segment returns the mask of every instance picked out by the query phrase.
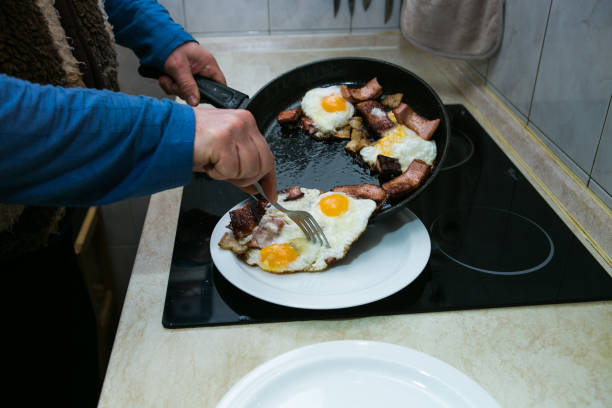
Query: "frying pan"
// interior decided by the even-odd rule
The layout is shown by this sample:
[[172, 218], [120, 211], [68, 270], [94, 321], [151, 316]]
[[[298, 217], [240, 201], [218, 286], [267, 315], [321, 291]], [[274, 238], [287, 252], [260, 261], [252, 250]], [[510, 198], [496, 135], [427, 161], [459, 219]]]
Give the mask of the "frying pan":
[[[296, 185], [308, 188], [316, 188], [327, 191], [336, 186], [368, 183], [379, 185], [378, 176], [371, 174], [370, 169], [344, 149], [345, 141], [332, 138], [322, 142], [314, 140], [301, 130], [284, 128], [277, 123], [276, 118], [279, 112], [299, 106], [303, 95], [312, 88], [341, 84], [346, 84], [352, 87], [360, 87], [376, 76], [385, 94], [404, 93], [403, 101], [421, 115], [429, 119], [440, 118], [440, 124], [433, 137], [437, 147], [437, 155], [432, 172], [424, 183], [400, 201], [386, 203], [372, 218], [379, 218], [394, 212], [415, 198], [435, 179], [445, 158], [450, 134], [450, 123], [445, 107], [433, 89], [415, 74], [400, 66], [384, 61], [368, 58], [347, 57], [321, 60], [303, 65], [286, 72], [268, 83], [250, 98], [243, 93], [201, 77], [195, 77], [203, 101], [219, 108], [243, 108], [249, 110], [256, 120], [259, 129], [267, 141], [274, 155], [279, 190]], [[138, 69], [142, 76], [158, 77], [160, 72], [153, 72], [145, 66]]]

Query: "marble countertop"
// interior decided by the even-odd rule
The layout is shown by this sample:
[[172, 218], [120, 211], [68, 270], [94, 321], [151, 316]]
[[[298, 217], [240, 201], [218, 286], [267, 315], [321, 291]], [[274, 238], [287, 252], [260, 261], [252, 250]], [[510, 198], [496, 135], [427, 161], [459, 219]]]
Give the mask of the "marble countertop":
[[[612, 302], [598, 302], [375, 317], [350, 319], [165, 330], [161, 322], [182, 189], [178, 188], [152, 196], [99, 403], [101, 407], [148, 406], [213, 407], [238, 380], [257, 366], [283, 353], [305, 345], [332, 340], [374, 340], [405, 346], [428, 354], [453, 366], [475, 380], [504, 407], [612, 407]], [[378, 34], [263, 37], [200, 39], [202, 43], [216, 56], [231, 86], [251, 94], [276, 76], [296, 66], [318, 59], [340, 56], [366, 56], [383, 59], [403, 65], [424, 79], [437, 91], [444, 103], [461, 103], [468, 108], [604, 268], [612, 273], [611, 211], [595, 197], [478, 78], [465, 63], [437, 58], [412, 47], [394, 33]]]

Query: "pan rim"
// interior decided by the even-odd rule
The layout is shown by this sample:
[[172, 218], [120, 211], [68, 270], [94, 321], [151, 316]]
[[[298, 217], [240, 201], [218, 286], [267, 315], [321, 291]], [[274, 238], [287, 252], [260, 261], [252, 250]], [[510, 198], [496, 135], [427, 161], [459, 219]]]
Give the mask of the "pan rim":
[[441, 121], [444, 126], [443, 135], [445, 142], [442, 150], [436, 158], [436, 165], [432, 170], [431, 174], [423, 184], [404, 198], [394, 203], [389, 207], [384, 209], [372, 215], [369, 222], [374, 222], [393, 213], [407, 204], [421, 194], [421, 193], [435, 178], [439, 172], [446, 157], [448, 145], [451, 135], [450, 120], [444, 104], [433, 87], [413, 72], [397, 64], [376, 58], [351, 56], [320, 59], [305, 63], [288, 70], [269, 81], [250, 97], [246, 109], [248, 109], [252, 102], [269, 87], [274, 83], [298, 71], [304, 70], [310, 67], [326, 63], [355, 61], [353, 62], [366, 62], [385, 65], [402, 72], [412, 77], [425, 87], [433, 97], [440, 109], [442, 116]]

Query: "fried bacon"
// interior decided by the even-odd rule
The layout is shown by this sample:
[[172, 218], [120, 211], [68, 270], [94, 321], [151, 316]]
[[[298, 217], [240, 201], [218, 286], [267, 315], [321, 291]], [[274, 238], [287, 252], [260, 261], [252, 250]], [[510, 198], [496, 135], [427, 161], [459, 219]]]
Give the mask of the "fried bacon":
[[386, 200], [388, 195], [386, 191], [379, 186], [372, 184], [361, 184], [359, 185], [355, 185], [337, 186], [332, 189], [333, 192], [341, 192], [347, 194], [353, 198], [362, 199], [369, 199], [375, 201], [377, 205], [375, 211], [379, 210]]
[[243, 206], [235, 210], [230, 211], [230, 228], [234, 233], [237, 238], [240, 239], [247, 237], [256, 227], [258, 222], [256, 217], [253, 211], [247, 203]]
[[297, 108], [283, 111], [278, 114], [277, 119], [278, 123], [282, 124], [280, 125], [295, 123], [299, 120], [302, 114], [302, 109], [299, 107]]
[[441, 119], [429, 120], [419, 115], [405, 103], [402, 103], [396, 108], [392, 110], [398, 122], [403, 124], [415, 132], [417, 135], [426, 140], [430, 140], [437, 128]]
[[261, 197], [257, 200], [257, 202], [255, 207], [255, 211], [259, 217], [260, 218], [265, 214], [267, 207], [269, 203], [265, 198]]
[[348, 102], [353, 104], [357, 102], [352, 96], [351, 94], [351, 90], [349, 89], [347, 85], [341, 85], [339, 86], [343, 99], [344, 99]]
[[317, 130], [312, 119], [311, 119], [306, 116], [302, 116], [301, 118], [301, 122], [302, 128], [306, 131], [311, 135], [313, 135]]
[[393, 109], [393, 108], [397, 108], [401, 103], [402, 102], [403, 94], [401, 93], [398, 93], [394, 94], [386, 95], [381, 102], [383, 105]]
[[378, 155], [376, 160], [375, 169], [378, 172], [380, 181], [387, 181], [401, 175], [401, 165], [398, 159], [382, 155]]
[[388, 117], [384, 109], [383, 105], [376, 101], [365, 101], [356, 105], [357, 109], [364, 117], [370, 127], [379, 134], [381, 134], [385, 131], [395, 126], [395, 125]]
[[382, 188], [389, 194], [389, 198], [394, 200], [402, 198], [415, 189], [427, 178], [431, 169], [431, 166], [424, 162], [418, 159], [414, 159], [406, 171], [399, 176], [383, 184]]
[[245, 245], [249, 248], [263, 248], [269, 245], [280, 233], [285, 224], [283, 219], [275, 217], [268, 217], [265, 222], [260, 223], [254, 231], [251, 240]]
[[381, 96], [383, 91], [382, 86], [378, 82], [376, 77], [375, 77], [362, 87], [357, 89], [349, 89], [350, 94], [353, 99], [358, 102], [375, 99]]
[[288, 201], [295, 200], [304, 196], [304, 194], [301, 190], [299, 186], [294, 186], [282, 190], [277, 193], [282, 194], [287, 194], [287, 196], [282, 200], [284, 201]]

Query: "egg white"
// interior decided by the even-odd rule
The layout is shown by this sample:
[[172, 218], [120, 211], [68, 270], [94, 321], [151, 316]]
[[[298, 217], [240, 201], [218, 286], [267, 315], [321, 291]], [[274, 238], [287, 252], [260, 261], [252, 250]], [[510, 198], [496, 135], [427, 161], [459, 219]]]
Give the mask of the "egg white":
[[354, 105], [345, 100], [346, 105], [345, 110], [336, 112], [329, 112], [324, 109], [321, 104], [324, 97], [334, 94], [342, 97], [339, 86], [331, 86], [329, 87], [312, 89], [307, 92], [302, 99], [301, 106], [304, 114], [310, 118], [313, 122], [318, 131], [324, 134], [332, 132], [348, 124], [348, 120], [354, 115]]
[[402, 171], [405, 171], [414, 159], [419, 159], [432, 166], [437, 154], [436, 142], [432, 140], [428, 141], [423, 139], [410, 129], [402, 124], [398, 124], [385, 133], [374, 145], [364, 147], [359, 152], [363, 160], [371, 166], [375, 166], [377, 155], [383, 155], [395, 158], [399, 160]]
[[[279, 201], [284, 207], [294, 210], [302, 210], [310, 212], [324, 232], [330, 244], [330, 248], [308, 241], [300, 228], [283, 213], [272, 207], [268, 208], [260, 223], [264, 223], [271, 217], [281, 218], [286, 221], [278, 236], [273, 239], [268, 245], [288, 243], [294, 247], [298, 253], [298, 258], [275, 273], [305, 271], [318, 271], [326, 269], [328, 266], [324, 259], [333, 258], [340, 259], [344, 257], [350, 246], [361, 234], [367, 227], [368, 221], [376, 206], [373, 200], [352, 198], [342, 193], [327, 193], [321, 194], [319, 190], [302, 188], [303, 197], [296, 200], [284, 201], [283, 195], [279, 196]], [[349, 204], [345, 212], [336, 217], [329, 217], [322, 212], [319, 206], [319, 201], [326, 196], [332, 194], [341, 194], [347, 197]], [[260, 249], [249, 249], [243, 258], [248, 264], [262, 266]]]

